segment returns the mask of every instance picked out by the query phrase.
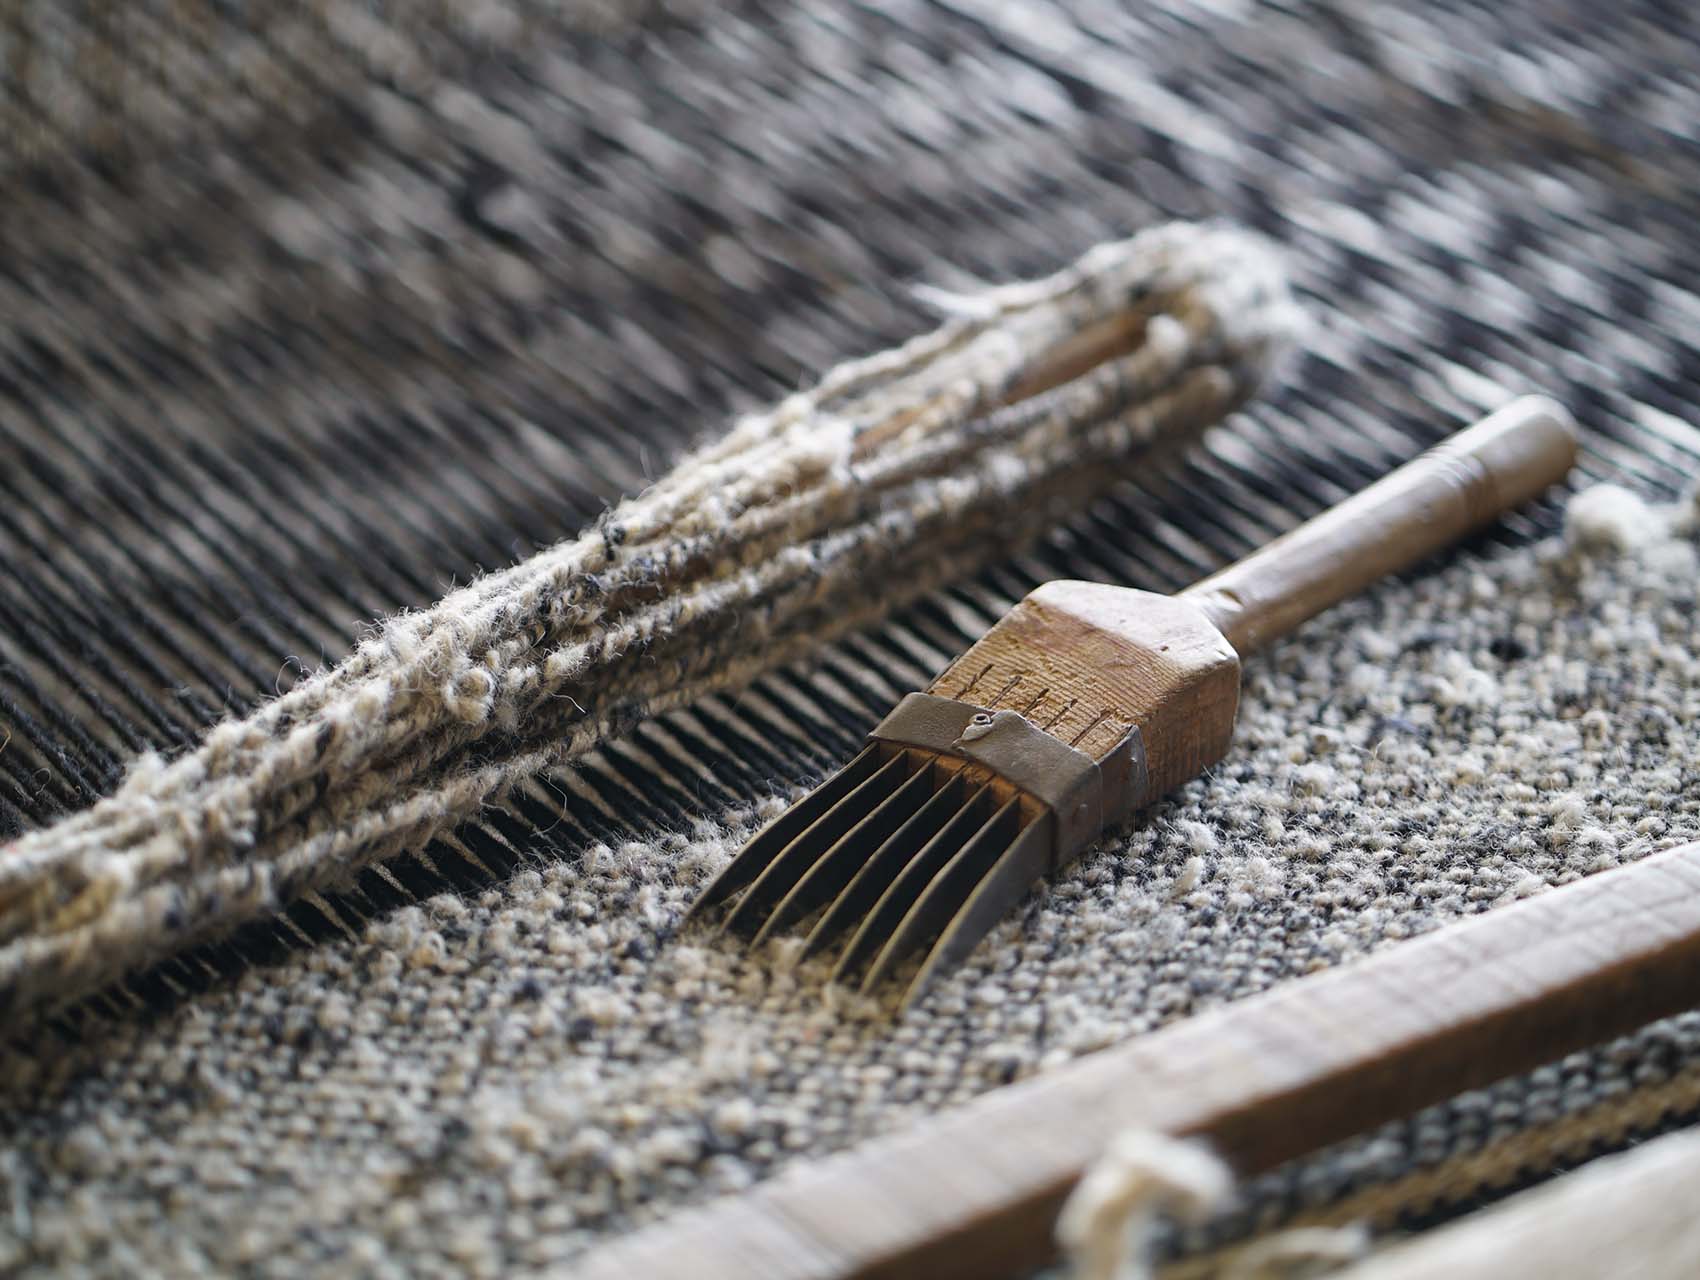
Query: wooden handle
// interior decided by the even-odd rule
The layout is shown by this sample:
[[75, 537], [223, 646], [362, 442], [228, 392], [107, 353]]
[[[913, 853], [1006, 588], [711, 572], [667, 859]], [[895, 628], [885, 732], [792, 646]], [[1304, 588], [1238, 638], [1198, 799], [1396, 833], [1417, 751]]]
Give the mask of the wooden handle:
[[1242, 657], [1270, 645], [1318, 613], [1389, 574], [1403, 570], [1534, 497], [1565, 476], [1574, 462], [1577, 448], [1574, 423], [1563, 406], [1545, 397], [1526, 395], [1433, 448], [1356, 495], [1249, 556], [1180, 593], [1200, 607]]

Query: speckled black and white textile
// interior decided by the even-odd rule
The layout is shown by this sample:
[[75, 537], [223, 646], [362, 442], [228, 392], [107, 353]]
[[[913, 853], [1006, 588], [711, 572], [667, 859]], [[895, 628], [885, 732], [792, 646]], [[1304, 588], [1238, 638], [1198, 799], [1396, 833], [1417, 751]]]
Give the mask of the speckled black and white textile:
[[[1569, 552], [1552, 544], [1467, 557], [1346, 606], [1249, 668], [1235, 756], [1042, 891], [927, 1002], [898, 1021], [824, 984], [824, 963], [789, 967], [783, 940], [757, 958], [673, 930], [694, 889], [728, 857], [756, 814], [704, 805], [694, 825], [536, 862], [483, 893], [443, 894], [206, 996], [154, 1024], [122, 1023], [74, 1049], [19, 1056], [6, 1065], [11, 1251], [43, 1267], [190, 1274], [250, 1267], [283, 1273], [351, 1265], [380, 1274], [496, 1274], [563, 1261], [603, 1236], [761, 1177], [789, 1160], [842, 1147], [1056, 1062], [1469, 914], [1700, 835], [1700, 744], [1684, 727], [1700, 715], [1699, 510], [1671, 520], [1595, 490], [1577, 501]], [[1699, 1048], [1690, 1018], [1646, 1035], [1641, 1058], [1609, 1059], [1574, 1088], [1510, 1094], [1511, 1107], [1458, 1106], [1468, 1122], [1412, 1124], [1405, 1148], [1387, 1135], [1333, 1158], [1345, 1186], [1463, 1151], [1545, 1111], [1583, 1109]], [[1309, 1197], [1340, 1190], [1311, 1177]]]
[[[1664, 502], [1686, 486], [1700, 450], [1700, 269], [1691, 250], [1700, 186], [1694, 16], [1674, 3], [1325, 4], [741, 0], [608, 6], [595, 31], [554, 3], [283, 4], [244, 34], [214, 5], [135, 4], [111, 35], [65, 5], [4, 0], [8, 57], [35, 69], [0, 79], [4, 115], [53, 130], [7, 128], [0, 183], [0, 832], [28, 832], [110, 793], [137, 754], [174, 751], [350, 649], [364, 624], [579, 531], [740, 409], [770, 403], [833, 364], [929, 327], [912, 284], [956, 289], [1049, 273], [1091, 246], [1175, 217], [1223, 216], [1281, 244], [1317, 324], [1286, 383], [1166, 475], [1115, 491], [1031, 552], [751, 690], [671, 717], [343, 891], [136, 978], [7, 1050], [0, 1243], [37, 1273], [516, 1271], [1030, 1069], [1555, 880], [1694, 834], [1692, 537], [1649, 537], [1623, 556], [1544, 562], [1517, 546], [1556, 523], [1549, 508], [1317, 625], [1252, 671], [1239, 756], [1035, 900], [920, 1017], [884, 1033], [800, 974], [673, 936], [677, 906], [760, 808], [846, 757], [863, 730], [1037, 580], [1070, 575], [1172, 589], [1259, 543], [1511, 394], [1538, 387], [1565, 399], [1584, 424], [1585, 472]], [[1682, 1021], [1391, 1132], [1258, 1192], [1267, 1215], [1629, 1094], [1653, 1097], [1700, 1059]], [[107, 64], [157, 46], [155, 94], [97, 127]], [[83, 76], [56, 118], [51, 79]], [[1523, 1162], [1532, 1177], [1558, 1158], [1536, 1144]], [[156, 74], [189, 59], [206, 80]]]

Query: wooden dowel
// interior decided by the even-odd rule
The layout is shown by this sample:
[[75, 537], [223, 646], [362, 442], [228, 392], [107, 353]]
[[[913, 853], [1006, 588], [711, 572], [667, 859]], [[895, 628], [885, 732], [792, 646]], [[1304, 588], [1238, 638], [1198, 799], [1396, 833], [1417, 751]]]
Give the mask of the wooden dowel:
[[1052, 1258], [1054, 1216], [1071, 1188], [1117, 1130], [1129, 1127], [1206, 1139], [1242, 1175], [1254, 1174], [1456, 1095], [1629, 1031], [1700, 1002], [1700, 842], [1680, 847], [1397, 945], [1362, 960], [1198, 1016], [977, 1099], [908, 1131], [779, 1175], [746, 1194], [684, 1215], [592, 1254], [574, 1273], [589, 1277], [690, 1277], [694, 1280], [790, 1280], [856, 1277], [983, 1277], [1015, 1274]]
[[1201, 607], [1242, 658], [1267, 646], [1321, 611], [1361, 591], [1383, 576], [1404, 570], [1531, 499], [1564, 477], [1574, 462], [1577, 448], [1574, 424], [1562, 406], [1544, 397], [1528, 396], [1517, 399], [1475, 425], [1455, 435], [1334, 508], [1181, 593]]

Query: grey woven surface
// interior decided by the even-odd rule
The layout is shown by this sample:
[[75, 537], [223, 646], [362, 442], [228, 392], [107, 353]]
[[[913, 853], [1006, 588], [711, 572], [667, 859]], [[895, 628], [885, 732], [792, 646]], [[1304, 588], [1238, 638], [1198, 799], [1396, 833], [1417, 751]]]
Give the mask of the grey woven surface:
[[[1162, 217], [1224, 214], [1284, 243], [1316, 325], [1283, 390], [1237, 419], [1169, 482], [1119, 492], [1027, 557], [746, 696], [667, 722], [355, 890], [135, 981], [7, 1053], [5, 1243], [40, 1270], [462, 1270], [528, 1266], [1071, 1054], [1695, 830], [1692, 573], [1680, 537], [1575, 578], [1499, 546], [1553, 525], [1551, 510], [1519, 518], [1446, 570], [1385, 589], [1272, 656], [1248, 685], [1244, 753], [1034, 901], [938, 1000], [894, 1030], [843, 1016], [819, 985], [672, 935], [689, 888], [725, 853], [724, 824], [845, 756], [861, 731], [1032, 582], [1067, 574], [1170, 589], [1270, 536], [1513, 391], [1553, 390], [1585, 421], [1586, 472], [1668, 497], [1695, 467], [1696, 342], [1694, 37], [1680, 6], [1081, 5], [639, 8], [609, 35], [551, 19], [478, 28], [402, 13], [346, 62], [311, 40], [267, 112], [154, 112], [123, 146], [81, 135], [10, 159], [0, 211], [0, 822], [22, 830], [89, 802], [143, 746], [172, 747], [347, 647], [361, 622], [573, 532], [727, 414], [927, 324], [907, 285], [1035, 274]], [[1263, 1193], [1267, 1217], [1302, 1183], [1330, 1194], [1540, 1118], [1551, 1088], [1528, 1082], [1399, 1132]], [[1588, 1059], [1563, 1076], [1575, 1106], [1681, 1069], [1693, 1052], [1681, 1026]], [[1358, 772], [1387, 759], [1409, 786], [1378, 808]], [[9, 5], [10, 21], [81, 24], [79, 11]], [[212, 23], [227, 65], [267, 51]], [[1544, 775], [1498, 740], [1533, 735]], [[1647, 624], [1672, 659], [1646, 667]]]

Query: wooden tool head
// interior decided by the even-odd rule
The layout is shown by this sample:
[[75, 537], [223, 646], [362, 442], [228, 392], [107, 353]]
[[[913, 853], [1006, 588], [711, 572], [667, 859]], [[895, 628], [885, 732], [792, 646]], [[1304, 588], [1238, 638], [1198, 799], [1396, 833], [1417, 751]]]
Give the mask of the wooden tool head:
[[1055, 581], [1037, 588], [924, 692], [910, 695], [874, 730], [863, 754], [759, 835], [700, 900], [711, 904], [748, 885], [724, 927], [753, 930], [758, 941], [824, 907], [804, 946], [809, 955], [849, 931], [834, 977], [860, 972], [866, 991], [936, 937], [908, 991], [911, 999], [962, 958], [1037, 878], [1076, 855], [1111, 824], [1199, 773], [1225, 755], [1232, 733], [1239, 687], [1239, 657], [1198, 605], [1184, 599], [1087, 582]]
[[1121, 794], [1105, 797], [1104, 822], [1112, 822], [1182, 784], [1225, 756], [1231, 738], [1239, 694], [1240, 658], [1200, 606], [1187, 599], [1083, 581], [1058, 580], [1037, 587], [933, 683], [931, 694], [993, 709], [1011, 709], [1102, 765], [1135, 726], [1144, 748], [1144, 779], [1130, 778]]

